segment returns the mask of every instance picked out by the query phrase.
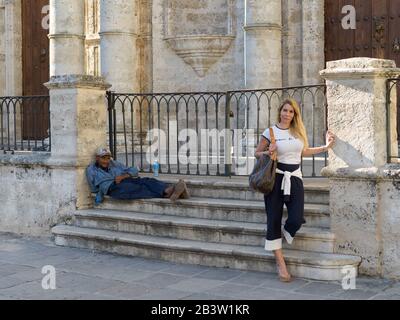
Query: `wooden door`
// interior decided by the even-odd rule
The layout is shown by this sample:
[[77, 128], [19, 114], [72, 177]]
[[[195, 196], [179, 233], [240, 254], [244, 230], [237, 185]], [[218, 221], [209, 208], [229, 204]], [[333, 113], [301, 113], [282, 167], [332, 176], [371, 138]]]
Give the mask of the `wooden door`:
[[[44, 85], [49, 79], [49, 41], [48, 36], [49, 30], [48, 26], [49, 0], [22, 0], [22, 46], [23, 50], [22, 54], [23, 68], [23, 95], [27, 96], [48, 95], [48, 90]], [[36, 140], [48, 138], [49, 120], [49, 105], [41, 100], [32, 99], [24, 102], [23, 107], [23, 133], [24, 139], [31, 139]]]
[[[399, 68], [400, 66], [400, 0], [325, 0], [325, 60], [329, 61], [355, 57], [367, 57], [389, 59], [394, 60]], [[342, 13], [342, 8], [347, 5], [351, 5], [355, 8], [356, 16], [356, 29], [349, 29], [345, 30], [342, 26], [342, 19], [347, 15]], [[398, 94], [398, 124], [399, 142], [400, 140], [400, 88]]]

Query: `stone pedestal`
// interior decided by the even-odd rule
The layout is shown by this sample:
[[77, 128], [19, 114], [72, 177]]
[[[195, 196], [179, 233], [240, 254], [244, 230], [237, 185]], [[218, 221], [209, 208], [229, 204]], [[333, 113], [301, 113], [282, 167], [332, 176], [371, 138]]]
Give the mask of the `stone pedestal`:
[[107, 126], [107, 109], [105, 93], [110, 86], [100, 77], [76, 75], [54, 76], [46, 85], [50, 91], [50, 102], [52, 149], [50, 164], [59, 168], [63, 168], [53, 174], [59, 174], [65, 178], [55, 182], [70, 188], [74, 195], [77, 209], [91, 206], [90, 193], [84, 172], [89, 163], [93, 161], [96, 149], [107, 146], [106, 130]]
[[[387, 131], [386, 108], [386, 79], [400, 75], [400, 69], [396, 69], [394, 61], [364, 58], [354, 58], [345, 60], [329, 62], [326, 69], [320, 73], [327, 80], [328, 118], [328, 127], [336, 136], [337, 142], [329, 156], [329, 166], [323, 169], [322, 174], [330, 178], [330, 194], [331, 228], [336, 236], [336, 252], [341, 253], [357, 254], [363, 258], [360, 268], [361, 273], [378, 276], [400, 276], [400, 272], [396, 271], [400, 262], [399, 251], [393, 250], [394, 246], [398, 248], [400, 228], [389, 221], [400, 221], [399, 200], [396, 205], [390, 198], [399, 199], [399, 194], [400, 166], [394, 167], [387, 164]], [[390, 134], [391, 143], [395, 142], [395, 131]]]

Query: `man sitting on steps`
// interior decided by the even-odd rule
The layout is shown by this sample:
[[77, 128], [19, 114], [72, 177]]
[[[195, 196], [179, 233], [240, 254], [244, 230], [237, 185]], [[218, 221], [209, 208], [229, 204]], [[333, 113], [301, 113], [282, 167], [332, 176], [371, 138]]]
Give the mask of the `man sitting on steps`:
[[96, 204], [102, 203], [105, 194], [115, 199], [124, 200], [146, 199], [153, 198], [169, 198], [173, 203], [179, 198], [188, 199], [190, 196], [185, 182], [181, 179], [176, 185], [169, 185], [153, 178], [141, 178], [139, 177], [137, 168], [128, 168], [111, 158], [111, 152], [104, 148], [100, 148], [96, 154], [96, 161], [87, 167], [86, 172], [87, 179], [92, 192], [96, 194]]

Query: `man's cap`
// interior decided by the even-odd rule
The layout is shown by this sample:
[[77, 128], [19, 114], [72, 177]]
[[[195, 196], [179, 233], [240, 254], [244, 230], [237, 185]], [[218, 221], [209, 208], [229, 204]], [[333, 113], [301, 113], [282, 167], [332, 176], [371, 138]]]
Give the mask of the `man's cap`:
[[98, 149], [98, 150], [96, 154], [96, 156], [102, 157], [107, 155], [110, 156], [112, 155], [110, 151], [106, 148], [102, 148]]

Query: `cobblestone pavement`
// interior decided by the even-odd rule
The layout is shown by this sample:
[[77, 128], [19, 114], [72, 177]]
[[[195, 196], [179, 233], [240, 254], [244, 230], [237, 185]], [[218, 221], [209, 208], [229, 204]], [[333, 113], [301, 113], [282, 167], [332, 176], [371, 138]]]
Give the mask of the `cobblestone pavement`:
[[[400, 282], [396, 281], [358, 277], [355, 290], [343, 290], [340, 282], [324, 282], [296, 279], [290, 284], [281, 283], [274, 274], [207, 267], [194, 265], [184, 265], [137, 257], [125, 257], [82, 249], [56, 247], [49, 238], [30, 238], [0, 233], [0, 300], [31, 299], [48, 299], [52, 300], [67, 299], [91, 299], [110, 300], [114, 299], [153, 300], [272, 300], [301, 300], [352, 299], [363, 300], [400, 299]], [[42, 281], [50, 273], [42, 274], [43, 266], [53, 266], [55, 270], [55, 290], [44, 290], [41, 283], [49, 284], [48, 277]]]

